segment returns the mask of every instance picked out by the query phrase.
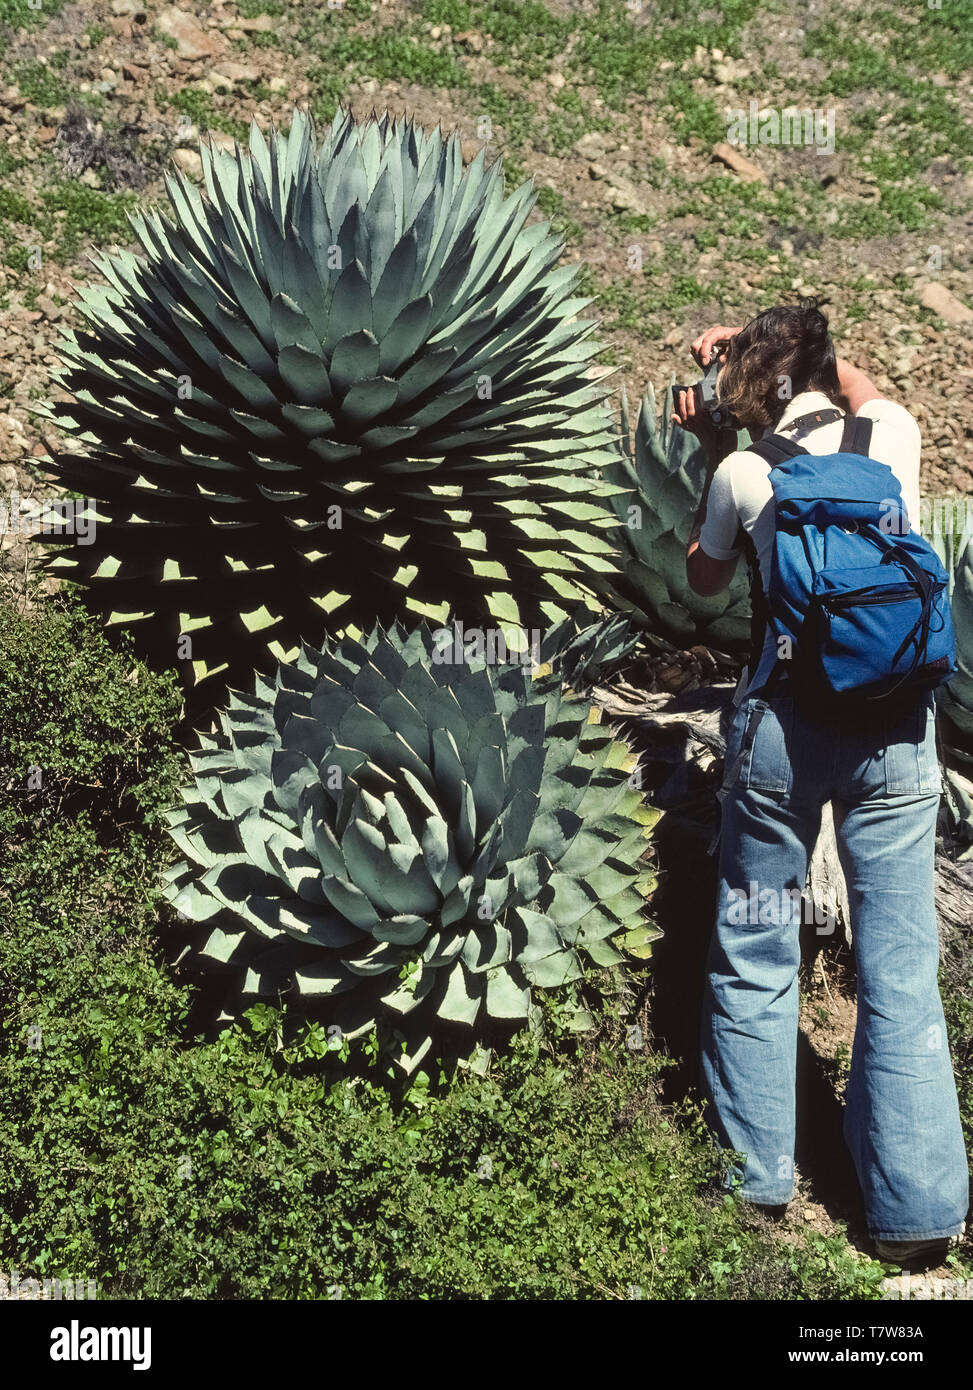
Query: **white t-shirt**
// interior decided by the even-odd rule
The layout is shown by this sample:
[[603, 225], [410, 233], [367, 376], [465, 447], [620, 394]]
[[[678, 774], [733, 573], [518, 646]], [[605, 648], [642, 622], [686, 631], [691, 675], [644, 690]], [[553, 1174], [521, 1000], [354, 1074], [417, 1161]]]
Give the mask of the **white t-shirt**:
[[[769, 480], [770, 464], [746, 450], [730, 453], [713, 473], [699, 545], [706, 554], [716, 560], [731, 560], [743, 552], [735, 544], [740, 524], [751, 535], [758, 557], [764, 593], [768, 591], [775, 530], [773, 491]], [[880, 398], [864, 403], [856, 414], [874, 421], [868, 456], [889, 466], [899, 482], [908, 517], [917, 523], [920, 511], [919, 472], [921, 438], [918, 424], [904, 407], [892, 401]], [[767, 436], [780, 433], [790, 438], [814, 455], [839, 452], [844, 420], [793, 430], [792, 422], [802, 416], [835, 407], [823, 392], [809, 391], [798, 394], [789, 403], [777, 424], [763, 433]], [[745, 667], [733, 701], [738, 705], [745, 695], [750, 675]], [[768, 628], [763, 655], [774, 642], [774, 635]]]

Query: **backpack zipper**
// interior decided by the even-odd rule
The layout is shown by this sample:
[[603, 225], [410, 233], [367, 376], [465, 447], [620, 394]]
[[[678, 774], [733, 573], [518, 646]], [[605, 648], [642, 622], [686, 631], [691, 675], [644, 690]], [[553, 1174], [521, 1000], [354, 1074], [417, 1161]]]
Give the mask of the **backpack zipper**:
[[823, 606], [830, 609], [838, 609], [853, 606], [887, 604], [915, 599], [920, 597], [915, 588], [908, 591], [894, 594], [884, 593], [867, 595], [860, 592], [846, 595], [839, 595], [832, 598], [824, 598], [820, 600]]

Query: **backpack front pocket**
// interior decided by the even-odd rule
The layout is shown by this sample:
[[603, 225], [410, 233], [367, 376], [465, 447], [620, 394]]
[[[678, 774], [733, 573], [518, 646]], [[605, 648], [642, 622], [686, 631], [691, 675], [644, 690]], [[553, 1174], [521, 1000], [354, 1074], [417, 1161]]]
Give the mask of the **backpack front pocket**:
[[887, 565], [822, 571], [817, 574], [809, 619], [815, 636], [819, 674], [827, 688], [837, 694], [850, 691], [883, 694], [924, 663], [929, 633], [941, 630], [940, 602], [944, 585], [930, 576], [930, 595], [927, 601], [912, 581], [898, 580]]

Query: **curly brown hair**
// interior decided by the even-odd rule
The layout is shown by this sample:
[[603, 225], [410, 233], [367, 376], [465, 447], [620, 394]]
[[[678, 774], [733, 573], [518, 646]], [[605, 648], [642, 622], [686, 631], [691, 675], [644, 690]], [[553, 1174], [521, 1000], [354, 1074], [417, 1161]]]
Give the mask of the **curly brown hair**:
[[804, 391], [819, 390], [836, 402], [840, 392], [834, 347], [821, 305], [826, 301], [806, 298], [795, 304], [777, 306], [758, 313], [729, 342], [725, 363], [718, 380], [718, 397], [740, 421], [765, 428], [775, 425], [792, 397]]

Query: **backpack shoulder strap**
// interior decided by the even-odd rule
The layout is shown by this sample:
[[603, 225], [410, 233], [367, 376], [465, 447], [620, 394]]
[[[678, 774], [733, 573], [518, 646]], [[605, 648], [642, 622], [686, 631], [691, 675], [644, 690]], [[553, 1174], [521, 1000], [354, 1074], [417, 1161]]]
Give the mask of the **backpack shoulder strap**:
[[782, 435], [772, 435], [747, 446], [745, 452], [752, 453], [763, 459], [773, 467], [781, 463], [786, 459], [807, 453], [808, 451]]
[[860, 455], [868, 458], [873, 422], [870, 418], [847, 414], [845, 418], [839, 452]]
[[762, 582], [757, 551], [752, 537], [741, 523], [738, 528], [736, 543], [743, 551], [748, 569], [751, 616], [750, 648], [748, 658], [748, 676], [751, 681], [756, 671], [763, 648], [768, 620], [768, 605]]

